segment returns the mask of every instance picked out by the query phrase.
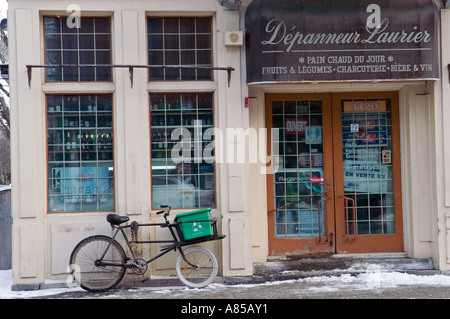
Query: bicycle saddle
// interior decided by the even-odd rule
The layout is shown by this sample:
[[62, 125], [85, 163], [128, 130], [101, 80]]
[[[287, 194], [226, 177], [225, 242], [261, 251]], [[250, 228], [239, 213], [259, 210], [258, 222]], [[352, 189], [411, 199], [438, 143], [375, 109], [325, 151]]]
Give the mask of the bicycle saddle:
[[129, 218], [128, 216], [122, 216], [115, 214], [108, 214], [106, 219], [107, 219], [108, 222], [114, 225], [118, 225], [122, 223], [126, 222], [130, 219]]

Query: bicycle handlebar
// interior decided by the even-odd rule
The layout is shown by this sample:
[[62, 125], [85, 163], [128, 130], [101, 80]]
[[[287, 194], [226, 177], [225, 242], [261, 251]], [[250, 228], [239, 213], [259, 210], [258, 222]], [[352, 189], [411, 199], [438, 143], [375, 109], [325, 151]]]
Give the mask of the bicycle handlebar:
[[156, 214], [159, 214], [157, 215], [164, 213], [168, 214], [166, 216], [168, 215], [171, 209], [171, 206], [167, 205], [160, 205], [161, 208], [165, 208], [165, 210], [161, 210], [156, 212]]

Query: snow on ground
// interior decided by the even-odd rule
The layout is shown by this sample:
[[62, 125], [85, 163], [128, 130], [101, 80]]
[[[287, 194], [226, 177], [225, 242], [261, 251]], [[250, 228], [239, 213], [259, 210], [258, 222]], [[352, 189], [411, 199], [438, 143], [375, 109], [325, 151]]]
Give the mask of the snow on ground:
[[12, 270], [0, 270], [0, 299], [18, 299], [38, 297], [58, 294], [64, 292], [80, 290], [82, 288], [68, 288], [48, 289], [29, 291], [12, 291], [11, 287], [13, 283]]
[[[308, 284], [308, 288], [311, 293], [330, 292], [343, 290], [347, 289], [358, 290], [383, 289], [394, 288], [398, 286], [423, 286], [450, 287], [450, 276], [444, 275], [416, 275], [391, 271], [376, 268], [374, 269], [368, 269], [367, 272], [358, 274], [344, 274], [328, 276], [319, 276], [281, 281], [276, 281], [257, 284], [244, 284], [234, 286], [234, 289], [251, 289], [255, 287], [301, 283]], [[0, 270], [0, 299], [17, 299], [36, 298], [68, 292], [75, 291], [81, 291], [81, 288], [63, 288], [47, 289], [31, 291], [11, 291], [11, 287], [13, 283], [11, 270]], [[149, 290], [153, 293], [164, 295], [176, 292], [183, 293], [195, 293], [199, 289], [191, 289], [179, 287], [157, 287], [139, 288], [136, 290]], [[218, 290], [231, 288], [228, 284], [214, 283], [203, 289], [206, 290]]]

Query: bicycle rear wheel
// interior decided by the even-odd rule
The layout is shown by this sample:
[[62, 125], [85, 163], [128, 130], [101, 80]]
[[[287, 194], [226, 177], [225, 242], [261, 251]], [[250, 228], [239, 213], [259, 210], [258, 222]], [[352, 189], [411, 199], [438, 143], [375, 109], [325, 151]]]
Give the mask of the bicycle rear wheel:
[[201, 288], [207, 286], [213, 281], [217, 274], [218, 268], [218, 263], [214, 254], [206, 248], [199, 246], [191, 246], [184, 250], [183, 250], [186, 260], [184, 259], [182, 254], [179, 255], [176, 262], [176, 272], [180, 281], [187, 286], [193, 288]]
[[[122, 279], [126, 270], [124, 265], [126, 257], [125, 253], [121, 245], [116, 241], [109, 237], [101, 235], [95, 235], [87, 238], [81, 241], [74, 249], [70, 257], [70, 270], [72, 275], [82, 288], [88, 291], [95, 292], [101, 292], [112, 288], [118, 284]], [[100, 265], [96, 262], [100, 261], [118, 264], [113, 266], [109, 265]]]

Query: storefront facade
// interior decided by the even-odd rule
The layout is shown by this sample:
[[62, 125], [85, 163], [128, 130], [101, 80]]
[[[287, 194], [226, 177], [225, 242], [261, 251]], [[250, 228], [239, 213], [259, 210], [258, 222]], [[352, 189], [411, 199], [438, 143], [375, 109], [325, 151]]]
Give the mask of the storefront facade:
[[[253, 178], [259, 178], [252, 196], [252, 226], [266, 229], [268, 236], [262, 235], [254, 240], [254, 259], [263, 262], [269, 255], [329, 253], [333, 254], [403, 252], [410, 257], [432, 257], [437, 269], [448, 269], [448, 224], [446, 198], [446, 166], [445, 101], [447, 97], [447, 55], [445, 34], [448, 29], [447, 9], [439, 3], [431, 1], [418, 2], [402, 1], [396, 3], [359, 1], [321, 5], [307, 1], [297, 4], [288, 1], [274, 5], [263, 1], [253, 1], [247, 9], [247, 58], [247, 64], [250, 104], [250, 124], [279, 129], [274, 174], [261, 177], [254, 171]], [[267, 216], [256, 212], [267, 211]]]
[[[405, 252], [408, 257], [433, 257], [436, 268], [450, 270], [450, 245], [448, 209], [446, 115], [445, 103], [450, 93], [448, 86], [449, 43], [444, 36], [450, 25], [444, 5], [433, 0], [407, 1], [334, 1], [331, 6], [310, 1], [244, 1], [238, 10], [213, 0], [114, 2], [113, 6], [101, 1], [79, 1], [75, 7], [69, 2], [17, 0], [9, 1], [13, 185], [13, 282], [18, 289], [38, 286], [48, 279], [65, 280], [70, 252], [78, 241], [87, 236], [111, 231], [104, 217], [111, 211], [144, 222], [160, 220], [154, 213], [162, 203], [172, 205], [174, 214], [203, 207], [212, 207], [212, 216], [220, 219], [220, 229], [227, 238], [209, 245], [220, 261], [222, 276], [251, 276], [254, 262], [265, 262], [271, 256], [288, 255]], [[150, 275], [172, 274], [176, 253], [152, 264]], [[139, 237], [157, 239], [165, 238], [164, 228], [153, 231], [141, 229]], [[155, 247], [135, 248], [145, 258], [159, 250]]]
[[[250, 275], [252, 271], [249, 202], [248, 176], [243, 164], [214, 163], [210, 143], [212, 129], [238, 128], [245, 127], [242, 90], [240, 45], [224, 39], [228, 32], [239, 31], [239, 11], [228, 10], [215, 1], [132, 1], [120, 2], [80, 1], [75, 5], [68, 1], [9, 1], [9, 32], [11, 43], [11, 88], [13, 163], [14, 186], [19, 190], [13, 194], [13, 263], [14, 285], [19, 289], [37, 287], [47, 279], [66, 280], [70, 251], [82, 238], [99, 233], [112, 233], [105, 217], [110, 211], [140, 222], [161, 222], [162, 216], [154, 214], [162, 203], [172, 205], [172, 214], [211, 206], [212, 217], [220, 219], [220, 227], [227, 239], [208, 244], [219, 259], [222, 274], [230, 276]], [[174, 274], [175, 252], [149, 265], [151, 274]], [[141, 228], [138, 235], [145, 239], [165, 239], [168, 235], [163, 228], [152, 232]], [[144, 246], [136, 250], [145, 258], [159, 250], [158, 246]]]
[[[267, 235], [254, 236], [254, 260], [264, 262], [268, 256], [330, 253], [334, 254], [403, 252], [410, 257], [432, 257], [438, 269], [447, 269], [447, 220], [442, 189], [443, 150], [440, 145], [445, 139], [442, 121], [445, 104], [441, 104], [441, 95], [445, 96], [445, 71], [440, 68], [440, 40], [445, 44], [445, 36], [440, 36], [441, 13], [443, 35], [446, 27], [446, 9], [437, 1], [380, 1], [324, 2], [304, 1], [300, 3], [291, 1], [273, 2], [255, 0], [250, 3], [246, 12], [246, 28], [247, 78], [250, 100], [250, 122], [253, 126], [279, 129], [275, 141], [268, 145], [274, 153], [274, 174], [260, 176], [255, 168], [250, 180], [259, 179], [252, 197], [252, 227], [266, 228]], [[445, 65], [445, 45], [441, 62]]]
[[[414, 151], [432, 158], [431, 141], [420, 141], [430, 135], [419, 136], [407, 143], [401, 138], [412, 133], [403, 131], [412, 125], [404, 117], [416, 103], [425, 114], [413, 119], [415, 125], [420, 125], [420, 132], [428, 132], [433, 107], [429, 98], [439, 79], [438, 31], [439, 6], [431, 1], [413, 4], [409, 1], [392, 3], [379, 2], [375, 5], [365, 1], [322, 3], [304, 1], [300, 4], [287, 1], [275, 4], [264, 1], [252, 1], [246, 12], [247, 34], [247, 77], [250, 95], [255, 97], [255, 116], [265, 115], [265, 127], [279, 129], [276, 172], [266, 177], [268, 244], [269, 254], [296, 254], [320, 252], [347, 253], [404, 252], [406, 247], [404, 230], [410, 216], [405, 216], [405, 199], [409, 197], [406, 185], [425, 186], [427, 190], [411, 189], [412, 193], [429, 194], [419, 203], [431, 206], [434, 191], [430, 192], [433, 173], [428, 166], [426, 176], [420, 176], [420, 183], [413, 182], [415, 168], [404, 165], [419, 156]], [[428, 206], [417, 215], [429, 221], [420, 223], [420, 233], [428, 234], [426, 242], [433, 242], [431, 231], [432, 210]], [[418, 150], [414, 150], [414, 143], [423, 143]]]

